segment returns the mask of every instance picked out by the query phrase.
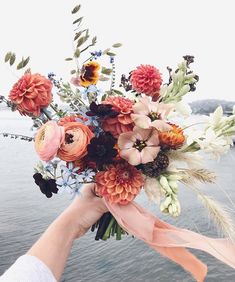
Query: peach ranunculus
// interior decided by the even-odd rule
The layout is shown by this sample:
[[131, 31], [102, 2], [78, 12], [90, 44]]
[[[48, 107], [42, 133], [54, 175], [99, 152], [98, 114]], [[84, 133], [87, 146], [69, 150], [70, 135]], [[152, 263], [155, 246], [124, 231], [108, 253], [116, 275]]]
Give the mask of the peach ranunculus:
[[133, 122], [131, 118], [132, 109], [134, 102], [129, 99], [123, 97], [115, 96], [111, 96], [101, 103], [105, 104], [112, 105], [112, 109], [120, 114], [113, 118], [108, 117], [103, 120], [102, 127], [105, 131], [110, 132], [113, 136], [117, 138], [121, 133], [125, 132], [132, 131], [133, 127], [134, 127]]
[[154, 161], [158, 154], [160, 150], [158, 131], [154, 129], [143, 129], [135, 127], [133, 131], [124, 133], [121, 134], [118, 139], [118, 145], [120, 149], [120, 156], [124, 159], [130, 164], [134, 166], [141, 164], [143, 164]]
[[144, 181], [142, 173], [134, 167], [130, 165], [126, 162], [122, 162], [115, 165], [111, 165], [104, 171], [98, 172], [96, 175], [96, 180], [97, 188], [96, 190], [99, 195], [103, 196], [112, 203], [117, 203], [123, 205], [125, 205], [132, 201], [139, 193], [144, 183]]
[[15, 83], [9, 95], [9, 99], [16, 105], [18, 111], [23, 115], [35, 116], [39, 116], [41, 108], [47, 107], [51, 103], [52, 99], [52, 94], [51, 92], [52, 88], [52, 84], [50, 80], [40, 74], [36, 74], [26, 73], [20, 78], [18, 82]]
[[63, 125], [65, 132], [65, 139], [58, 152], [58, 157], [63, 160], [69, 162], [79, 160], [83, 158], [87, 153], [87, 146], [90, 142], [91, 138], [93, 138], [94, 134], [92, 132], [89, 128], [89, 127], [82, 123], [78, 122], [68, 122]]
[[137, 126], [144, 129], [148, 129], [152, 127], [153, 127], [160, 131], [169, 131], [172, 127], [165, 121], [164, 120], [169, 113], [173, 108], [174, 107], [170, 104], [166, 104], [157, 102], [152, 102], [148, 97], [144, 97], [139, 100], [133, 107], [133, 114], [131, 114], [131, 117], [135, 124]]
[[48, 121], [48, 122], [41, 126], [41, 127], [38, 131], [35, 137], [35, 149], [39, 156], [41, 160], [45, 161], [49, 161], [55, 157], [60, 146], [63, 143], [65, 135], [64, 131], [64, 127], [60, 126], [54, 121]]

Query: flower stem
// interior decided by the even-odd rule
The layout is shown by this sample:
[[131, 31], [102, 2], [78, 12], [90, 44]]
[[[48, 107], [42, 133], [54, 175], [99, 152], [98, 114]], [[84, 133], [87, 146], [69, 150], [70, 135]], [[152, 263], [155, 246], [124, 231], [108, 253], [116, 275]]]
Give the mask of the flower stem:
[[104, 236], [103, 234], [102, 240], [108, 240], [106, 239], [110, 238], [111, 231], [113, 226], [115, 223], [115, 219], [113, 216], [106, 230]]

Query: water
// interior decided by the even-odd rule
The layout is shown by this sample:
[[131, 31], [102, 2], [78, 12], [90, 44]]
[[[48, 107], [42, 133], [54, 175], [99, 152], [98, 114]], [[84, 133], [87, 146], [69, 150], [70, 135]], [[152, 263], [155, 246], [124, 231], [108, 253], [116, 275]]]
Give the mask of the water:
[[[37, 159], [32, 143], [0, 138], [0, 174], [1, 178], [0, 185], [0, 274], [15, 261], [17, 257], [25, 253], [50, 223], [70, 202], [69, 198], [62, 195], [47, 199], [33, 182], [32, 176], [33, 172], [32, 168]], [[125, 237], [121, 242], [111, 239], [106, 242], [95, 242], [93, 233], [89, 232], [75, 243], [63, 276], [62, 281], [79, 282], [92, 281], [103, 282], [109, 281], [118, 282], [123, 281], [127, 282], [138, 281], [151, 282], [155, 281], [164, 282], [168, 281], [181, 282], [195, 281], [187, 273], [175, 264], [164, 258], [141, 242], [130, 237]], [[207, 214], [191, 190], [181, 187], [180, 191], [181, 201], [183, 207], [181, 217], [174, 219], [161, 215], [157, 207], [148, 205], [143, 194], [139, 201], [165, 220], [178, 226], [187, 228], [211, 236], [216, 236], [217, 234], [213, 224], [209, 222]], [[234, 173], [235, 159], [235, 149], [225, 156], [220, 163], [206, 162], [210, 169], [218, 173], [218, 183], [230, 196], [235, 203], [235, 177]], [[202, 261], [208, 264], [209, 270], [206, 281], [235, 281], [235, 270], [221, 263], [209, 255], [199, 251], [193, 251]], [[24, 134], [30, 126], [30, 121], [25, 118], [21, 121], [17, 120], [15, 115], [4, 117], [0, 114], [0, 131], [12, 131]], [[203, 188], [214, 197], [224, 204], [229, 204], [225, 194], [216, 186], [208, 186]]]

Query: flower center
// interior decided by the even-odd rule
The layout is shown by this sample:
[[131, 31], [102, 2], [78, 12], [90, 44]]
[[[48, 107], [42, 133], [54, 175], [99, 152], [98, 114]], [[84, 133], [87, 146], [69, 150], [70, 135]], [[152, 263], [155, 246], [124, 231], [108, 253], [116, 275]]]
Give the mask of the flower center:
[[104, 145], [97, 145], [97, 150], [96, 154], [100, 157], [105, 155], [106, 154], [106, 150]]
[[161, 119], [161, 115], [159, 113], [155, 112], [150, 112], [148, 116], [151, 120], [152, 121]]
[[133, 146], [135, 148], [140, 151], [141, 151], [148, 145], [144, 142], [146, 141], [140, 140], [137, 139]]
[[73, 137], [75, 137], [71, 134], [66, 133], [65, 136], [65, 142], [66, 144], [70, 144], [74, 142]]

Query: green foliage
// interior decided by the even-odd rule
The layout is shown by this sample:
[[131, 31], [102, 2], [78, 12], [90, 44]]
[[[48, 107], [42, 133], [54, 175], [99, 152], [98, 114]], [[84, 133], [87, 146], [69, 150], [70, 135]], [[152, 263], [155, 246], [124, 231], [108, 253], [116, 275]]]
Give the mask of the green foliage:
[[81, 7], [81, 5], [76, 5], [71, 12], [73, 14], [77, 13], [80, 9]]

